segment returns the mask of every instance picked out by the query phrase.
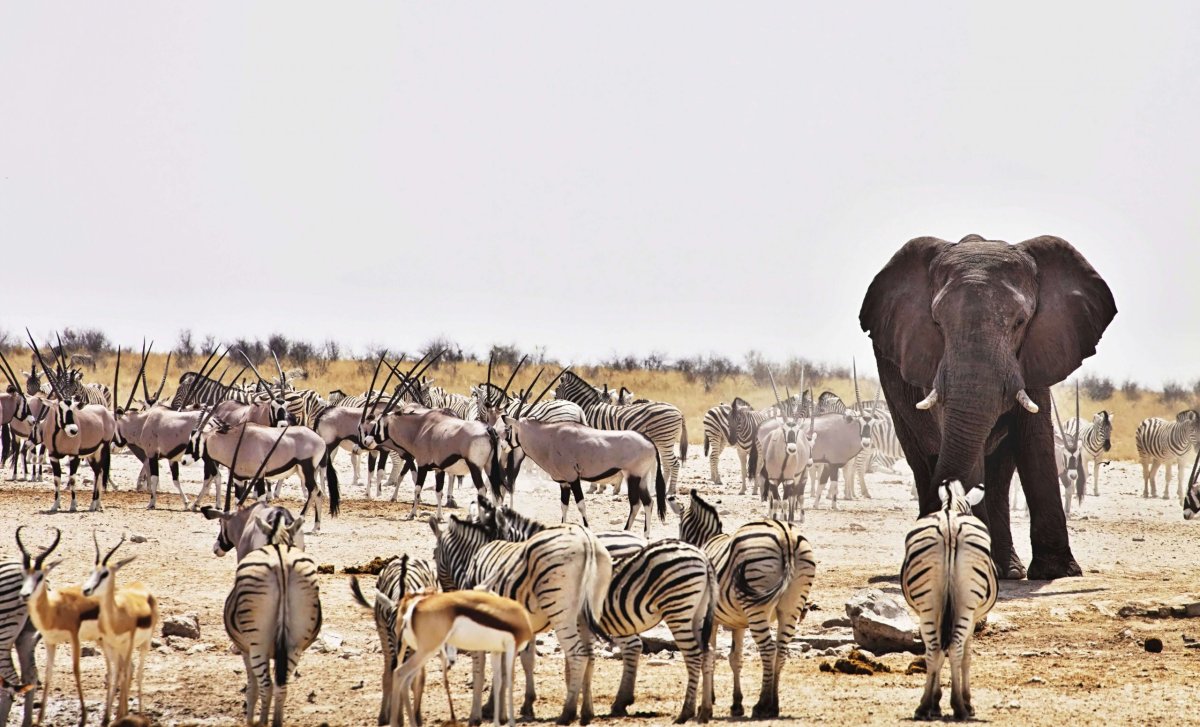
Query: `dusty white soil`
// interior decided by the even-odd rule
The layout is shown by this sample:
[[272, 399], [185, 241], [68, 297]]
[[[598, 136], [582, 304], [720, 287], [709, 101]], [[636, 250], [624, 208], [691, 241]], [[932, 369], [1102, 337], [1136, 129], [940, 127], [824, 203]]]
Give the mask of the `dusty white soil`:
[[[1193, 703], [1200, 671], [1200, 651], [1185, 648], [1184, 637], [1200, 638], [1200, 620], [1120, 618], [1116, 609], [1133, 601], [1200, 601], [1195, 580], [1197, 525], [1183, 521], [1178, 500], [1142, 500], [1140, 469], [1117, 462], [1103, 473], [1101, 498], [1088, 497], [1070, 521], [1072, 545], [1086, 576], [1054, 582], [1005, 582], [993, 618], [996, 623], [974, 642], [973, 689], [978, 719], [998, 724], [1142, 724], [1196, 721]], [[137, 462], [126, 454], [113, 459], [119, 492], [106, 494], [104, 513], [44, 514], [52, 500], [50, 483], [4, 483], [0, 528], [0, 558], [17, 557], [12, 533], [19, 524], [31, 525], [33, 538], [46, 543], [52, 525], [66, 531], [56, 556], [65, 560], [52, 576], [53, 584], [81, 583], [92, 566], [92, 529], [108, 544], [124, 532], [144, 535], [148, 542], [121, 546], [124, 554], [139, 556], [122, 577], [144, 581], [159, 598], [163, 614], [197, 612], [203, 633], [198, 641], [165, 643], [151, 653], [146, 672], [146, 708], [155, 724], [240, 725], [245, 678], [242, 659], [230, 653], [222, 624], [222, 605], [234, 572], [234, 555], [219, 560], [211, 552], [216, 527], [198, 515], [184, 511], [168, 480], [160, 491], [159, 510], [146, 511], [147, 496], [131, 492]], [[401, 552], [428, 558], [433, 538], [424, 521], [405, 522], [412, 486], [405, 484], [398, 503], [365, 501], [362, 487], [344, 488], [341, 518], [325, 518], [322, 533], [306, 541], [317, 562], [335, 565], [338, 574], [320, 577], [325, 631], [343, 639], [333, 653], [306, 652], [286, 702], [289, 725], [373, 725], [379, 704], [381, 663], [372, 615], [353, 603], [342, 567]], [[803, 529], [818, 556], [819, 570], [811, 596], [817, 605], [800, 627], [800, 638], [844, 638], [848, 629], [821, 623], [844, 617], [843, 603], [856, 591], [871, 586], [899, 595], [896, 579], [905, 533], [915, 515], [907, 477], [871, 475], [872, 500], [843, 502], [839, 511], [809, 509]], [[912, 717], [924, 676], [902, 674], [910, 655], [882, 657], [897, 673], [861, 677], [820, 672], [816, 649], [802, 655], [798, 644], [782, 675], [781, 712], [798, 723], [825, 721], [842, 724], [893, 723]], [[686, 672], [680, 659], [644, 658], [630, 724], [668, 723], [678, 711]], [[694, 455], [687, 463], [680, 490], [696, 487], [725, 511], [727, 529], [762, 513], [757, 499], [708, 484], [708, 461]], [[517, 507], [549, 523], [559, 517], [557, 487], [527, 470], [518, 486]], [[561, 656], [551, 655], [537, 660], [538, 720], [553, 720], [560, 710], [563, 687]], [[79, 719], [67, 655], [60, 652], [48, 713], [49, 724], [73, 724]], [[619, 682], [620, 660], [599, 659], [593, 686], [597, 713], [605, 716]], [[606, 495], [588, 499], [594, 528], [617, 528], [627, 512], [626, 501]], [[102, 702], [103, 657], [83, 659], [84, 688], [95, 725]], [[449, 717], [437, 667], [433, 666], [425, 704], [427, 719], [435, 725]], [[450, 673], [457, 713], [464, 720], [469, 708], [469, 664], [461, 663]], [[717, 719], [727, 720], [732, 678], [726, 661], [717, 661]], [[747, 709], [758, 696], [759, 670], [751, 644], [744, 675]], [[1015, 513], [1014, 536], [1024, 559], [1028, 561], [1028, 517]], [[676, 536], [678, 521], [669, 514], [667, 524], [654, 524], [655, 536]], [[1141, 642], [1154, 635], [1166, 644], [1162, 654], [1147, 654]], [[727, 451], [723, 470], [727, 483], [736, 480], [736, 458]], [[198, 490], [199, 470], [193, 467], [184, 474], [189, 496]], [[294, 482], [284, 489], [290, 507], [299, 510], [298, 489]], [[348, 462], [341, 457], [343, 484], [350, 481]], [[86, 508], [91, 491], [79, 499]]]

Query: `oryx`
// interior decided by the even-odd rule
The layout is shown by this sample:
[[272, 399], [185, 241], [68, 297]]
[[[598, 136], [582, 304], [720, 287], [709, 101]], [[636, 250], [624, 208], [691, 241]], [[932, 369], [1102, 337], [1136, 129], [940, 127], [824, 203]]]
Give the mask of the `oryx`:
[[[1072, 495], [1074, 494], [1081, 504], [1086, 491], [1086, 468], [1083, 463], [1083, 449], [1078, 427], [1072, 432], [1068, 432], [1064, 427], [1056, 404], [1052, 395], [1051, 399], [1058, 428], [1055, 434], [1055, 450], [1059, 481], [1064, 490], [1064, 511], [1067, 516], [1071, 515]], [[1075, 402], [1075, 419], [1079, 422], [1079, 387], [1076, 381]]]
[[[654, 479], [660, 520], [665, 519], [666, 499], [666, 483], [657, 449], [647, 436], [632, 430], [600, 430], [572, 422], [546, 423], [523, 417], [519, 407], [515, 416], [503, 415], [504, 436], [508, 446], [514, 449], [520, 448], [560, 486], [561, 494], [562, 522], [566, 522], [570, 499], [573, 494], [585, 526], [589, 526], [581, 481], [606, 481], [619, 476], [626, 480], [630, 510], [624, 529], [629, 530], [642, 507], [646, 507], [644, 533], [649, 538], [651, 497], [649, 491], [650, 479]], [[541, 394], [545, 395], [557, 380], [556, 376]]]
[[[111, 461], [111, 444], [116, 431], [115, 411], [99, 405], [84, 405], [80, 401], [63, 397], [53, 377], [48, 377], [59, 398], [42, 412], [36, 435], [46, 447], [51, 464], [55, 487], [55, 501], [49, 512], [58, 512], [60, 507], [62, 467], [60, 458], [69, 457], [69, 473], [68, 484], [71, 494], [70, 512], [77, 510], [75, 480], [80, 457], [86, 457], [93, 472], [93, 495], [90, 511], [103, 510], [100, 495], [102, 485], [107, 490]], [[46, 365], [32, 336], [27, 330], [31, 347], [45, 371]], [[114, 391], [118, 383], [114, 375]]]
[[[810, 432], [805, 434], [799, 412], [779, 399], [772, 372], [768, 371], [774, 395], [781, 414], [780, 418], [767, 421], [760, 425], [750, 455], [750, 472], [756, 479], [761, 498], [767, 505], [769, 517], [794, 522], [799, 509], [799, 523], [804, 521], [804, 491], [812, 443], [815, 439], [812, 410], [810, 406]], [[804, 391], [803, 371], [801, 385], [801, 398]]]

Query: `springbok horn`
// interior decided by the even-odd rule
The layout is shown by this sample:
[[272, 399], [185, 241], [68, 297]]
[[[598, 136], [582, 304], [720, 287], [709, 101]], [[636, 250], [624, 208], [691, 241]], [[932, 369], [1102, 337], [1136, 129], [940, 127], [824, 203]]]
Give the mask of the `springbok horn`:
[[21, 525], [17, 529], [15, 534], [17, 543], [20, 551], [23, 557], [23, 566], [27, 569], [30, 567], [32, 559], [21, 539], [21, 532], [25, 526]]
[[1023, 388], [1017, 392], [1016, 397], [1017, 401], [1029, 412], [1035, 414], [1039, 412], [1039, 407], [1027, 394]]
[[[55, 526], [55, 536], [49, 547], [33, 558], [35, 568], [40, 569], [46, 558], [52, 553], [59, 543], [61, 536], [61, 530]], [[23, 554], [28, 558], [28, 553], [21, 542], [19, 533], [20, 527], [18, 530], [17, 540]]]
[[926, 398], [916, 404], [916, 408], [920, 410], [929, 410], [938, 400], [938, 393], [936, 387], [934, 387]]
[[126, 537], [123, 533], [119, 541], [104, 557], [102, 562], [106, 565], [116, 551], [126, 540]]
[[26, 328], [27, 335], [29, 339], [31, 346], [38, 361], [41, 365], [51, 385], [53, 391], [61, 401], [65, 400], [63, 395], [54, 376], [50, 373], [50, 369], [47, 366], [33, 337], [28, 328]]
[[528, 355], [524, 355], [518, 363], [511, 374], [510, 377], [502, 389], [505, 399], [507, 396], [508, 388], [514, 379], [517, 373], [528, 358]]
[[768, 372], [773, 393], [780, 411], [780, 415], [783, 416], [783, 406], [778, 395], [775, 382], [771, 371], [768, 367]]

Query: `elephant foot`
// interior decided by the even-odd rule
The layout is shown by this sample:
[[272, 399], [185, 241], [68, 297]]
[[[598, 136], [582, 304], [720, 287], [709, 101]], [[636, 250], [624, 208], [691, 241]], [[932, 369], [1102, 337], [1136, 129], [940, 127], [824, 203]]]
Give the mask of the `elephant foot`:
[[1003, 553], [993, 552], [993, 562], [996, 567], [999, 578], [1005, 580], [1021, 580], [1026, 578], [1026, 569], [1015, 551], [1010, 551], [1006, 560]]
[[1068, 550], [1065, 555], [1035, 555], [1028, 569], [1028, 579], [1033, 580], [1052, 580], [1065, 577], [1082, 577], [1082, 570]]

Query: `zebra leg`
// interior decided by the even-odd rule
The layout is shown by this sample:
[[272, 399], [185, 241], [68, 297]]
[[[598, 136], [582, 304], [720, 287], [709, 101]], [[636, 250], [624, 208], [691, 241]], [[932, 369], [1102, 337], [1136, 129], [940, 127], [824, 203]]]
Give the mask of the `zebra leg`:
[[[929, 649], [927, 644], [926, 661], [927, 678], [922, 698], [914, 715], [915, 720], [930, 720], [939, 718], [941, 714], [940, 701], [941, 695], [940, 674], [946, 653], [939, 648]], [[943, 618], [950, 617], [949, 613], [943, 614]]]
[[610, 716], [617, 717], [627, 716], [627, 707], [634, 702], [634, 694], [638, 668], [638, 663], [643, 650], [643, 645], [639, 635], [614, 637], [614, 643], [620, 648], [623, 665], [621, 681], [610, 712]]
[[522, 718], [531, 720], [535, 718], [533, 706], [536, 699], [536, 695], [534, 675], [534, 665], [536, 653], [533, 638], [521, 653], [521, 660], [526, 683], [523, 703], [520, 713]]
[[763, 613], [750, 618], [752, 636], [757, 644], [763, 671], [762, 685], [759, 698], [752, 711], [753, 718], [758, 719], [779, 717], [778, 696], [774, 689], [777, 682], [775, 670], [777, 645], [771, 634], [769, 618]]
[[590, 636], [582, 634], [578, 624], [573, 622], [569, 622], [554, 630], [563, 650], [566, 681], [566, 693], [561, 713], [557, 720], [558, 725], [567, 725], [576, 720], [586, 667], [586, 663], [591, 651]]
[[568, 510], [570, 501], [570, 483], [560, 483], [561, 521], [564, 525], [567, 521]]
[[1164, 474], [1164, 493], [1162, 497], [1163, 500], [1168, 500], [1170, 497], [1170, 490], [1172, 466], [1169, 461], [1163, 466]]
[[962, 670], [962, 666], [964, 650], [964, 643], [956, 642], [951, 644], [948, 650], [951, 675], [951, 705], [955, 719], [961, 720], [969, 718], [973, 710], [969, 707], [969, 699], [964, 697], [964, 684]]
[[[733, 693], [730, 711], [731, 716], [740, 717], [744, 715], [743, 698], [740, 679], [743, 662], [744, 641], [745, 629], [732, 629], [732, 640], [729, 661], [733, 677]], [[715, 641], [715, 628], [714, 630], [714, 643]]]
[[[54, 502], [48, 513], [57, 513], [60, 509], [60, 493], [62, 472], [61, 461], [55, 458], [51, 458], [51, 465], [52, 473], [55, 489], [55, 497]], [[45, 703], [43, 698], [43, 710]]]
[[721, 437], [719, 441], [711, 443], [709, 451], [710, 473], [710, 480], [713, 484], [718, 486], [723, 484], [719, 473], [719, 457], [725, 446], [724, 437]]
[[973, 717], [975, 713], [971, 700], [970, 685], [970, 665], [971, 655], [970, 646], [971, 632], [968, 631], [966, 638], [962, 646], [961, 661], [960, 671], [962, 676], [962, 697], [968, 716]]
[[1092, 457], [1093, 473], [1093, 496], [1098, 497], [1100, 493], [1098, 485], [1101, 466], [1101, 462], [1098, 454]]
[[678, 481], [682, 465], [680, 459], [676, 454], [673, 443], [660, 452], [662, 467], [670, 469], [667, 492], [670, 496], [676, 494]]
[[[449, 479], [449, 487], [447, 491], [446, 502], [446, 507], [458, 507], [454, 497], [455, 488], [456, 484], [461, 486], [464, 478], [461, 476], [455, 476], [451, 475]], [[481, 478], [476, 485], [477, 495], [482, 491], [481, 482]], [[476, 474], [472, 471], [472, 479], [476, 481]], [[482, 476], [480, 472], [480, 478]]]
[[[667, 620], [667, 624], [684, 660], [688, 676], [684, 699], [680, 713], [674, 721], [678, 724], [684, 723], [696, 715], [696, 695], [704, 669], [707, 652], [701, 638], [701, 630], [693, 620], [696, 614], [685, 614]], [[633, 700], [634, 681], [636, 678], [636, 667], [629, 686], [630, 704]], [[708, 719], [701, 715], [701, 722]], [[641, 644], [638, 637], [639, 654]], [[624, 659], [624, 647], [621, 653]]]
[[412, 510], [405, 519], [410, 520], [414, 520], [420, 501], [420, 497], [424, 481], [429, 469], [428, 467], [419, 467], [417, 470], [417, 481], [415, 489]]

